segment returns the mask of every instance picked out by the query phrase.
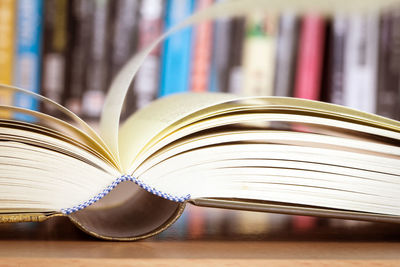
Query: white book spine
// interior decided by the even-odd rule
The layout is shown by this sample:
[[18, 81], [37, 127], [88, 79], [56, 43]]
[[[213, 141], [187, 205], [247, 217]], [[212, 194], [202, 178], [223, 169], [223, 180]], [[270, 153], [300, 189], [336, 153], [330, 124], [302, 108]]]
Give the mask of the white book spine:
[[353, 108], [372, 113], [376, 112], [377, 77], [378, 38], [379, 30], [379, 17], [378, 13], [370, 13], [366, 15], [356, 14], [349, 18], [348, 32], [348, 36], [345, 47], [344, 86], [344, 104]]

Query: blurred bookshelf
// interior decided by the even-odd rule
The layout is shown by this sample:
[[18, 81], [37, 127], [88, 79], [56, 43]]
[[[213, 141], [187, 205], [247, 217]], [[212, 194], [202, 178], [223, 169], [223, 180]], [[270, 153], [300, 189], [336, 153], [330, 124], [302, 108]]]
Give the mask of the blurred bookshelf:
[[[328, 17], [313, 13], [301, 15], [291, 12], [284, 12], [278, 16], [262, 12], [243, 17], [224, 17], [179, 31], [150, 53], [134, 80], [125, 103], [123, 119], [156, 98], [179, 92], [225, 92], [246, 95], [260, 95], [298, 97], [344, 105], [399, 120], [400, 112], [400, 6], [382, 12], [335, 14]], [[42, 94], [67, 107], [81, 117], [90, 121], [96, 127], [107, 90], [114, 77], [131, 56], [148, 45], [165, 30], [196, 11], [212, 4], [213, 0], [70, 0], [0, 0], [0, 83], [11, 84]], [[213, 240], [217, 239], [230, 240], [310, 240], [314, 239], [372, 241], [400, 240], [400, 229], [390, 225], [330, 219], [201, 208], [190, 206], [171, 228], [151, 240]], [[49, 231], [57, 232], [61, 225], [70, 229], [66, 220], [56, 219], [40, 225], [34, 224], [0, 225], [0, 238], [7, 238], [7, 232], [17, 237], [26, 234], [47, 236]], [[18, 95], [0, 95], [0, 103], [35, 109], [57, 116], [56, 111], [41, 107], [31, 99], [24, 99]], [[73, 234], [64, 236], [82, 238], [82, 234], [71, 230]]]

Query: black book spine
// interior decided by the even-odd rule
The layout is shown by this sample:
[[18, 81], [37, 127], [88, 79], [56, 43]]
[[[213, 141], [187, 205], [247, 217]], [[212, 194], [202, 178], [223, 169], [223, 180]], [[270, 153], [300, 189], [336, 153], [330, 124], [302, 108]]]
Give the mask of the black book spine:
[[[62, 102], [63, 95], [65, 88], [65, 73], [67, 42], [67, 36], [68, 26], [67, 22], [68, 6], [69, 2], [66, 0], [48, 0], [44, 2], [44, 30], [42, 72], [42, 91], [43, 95], [59, 103]], [[53, 106], [43, 106], [42, 111], [55, 115], [56, 111]]]
[[399, 106], [400, 98], [400, 8], [383, 13], [381, 19], [381, 29], [379, 41], [379, 58], [378, 81], [377, 112], [380, 115], [398, 120], [400, 120], [400, 110]]
[[92, 22], [93, 2], [86, 0], [75, 0], [70, 1], [69, 14], [69, 21], [68, 25], [69, 29], [68, 38], [67, 61], [66, 84], [65, 101], [64, 105], [69, 109], [78, 115], [82, 115], [82, 97], [85, 86], [85, 82], [86, 72], [88, 65], [87, 59], [90, 39], [90, 31], [92, 27]]
[[[111, 78], [110, 76], [110, 82], [120, 70], [127, 61], [129, 59], [134, 55], [138, 44], [138, 10], [141, 2], [137, 0], [116, 0], [118, 1], [113, 1], [111, 23], [111, 38], [109, 60]], [[132, 89], [133, 85], [132, 85], [128, 92], [121, 116], [123, 119], [133, 111], [136, 109], [136, 97]]]
[[231, 20], [230, 35], [229, 61], [229, 71], [228, 69], [229, 75], [228, 88], [228, 92], [233, 93], [240, 93], [242, 90], [242, 59], [243, 47], [245, 32], [245, 18], [235, 18]]
[[97, 120], [100, 117], [105, 98], [107, 87], [108, 89], [108, 78], [109, 70], [107, 61], [109, 48], [108, 46], [109, 32], [110, 0], [90, 0], [93, 4], [93, 14], [91, 24], [92, 26], [89, 32], [90, 39], [89, 42], [88, 54], [84, 59], [89, 63], [86, 65], [87, 69], [85, 87], [82, 100], [82, 109], [84, 117]]
[[335, 104], [339, 104], [343, 105], [344, 103], [343, 97], [344, 67], [345, 47], [347, 30], [346, 32], [347, 22], [347, 17], [342, 14], [337, 14], [332, 18], [329, 40], [330, 38], [329, 44], [326, 69], [327, 67], [326, 79], [327, 83], [324, 87], [327, 92], [326, 96], [326, 100], [330, 102]]

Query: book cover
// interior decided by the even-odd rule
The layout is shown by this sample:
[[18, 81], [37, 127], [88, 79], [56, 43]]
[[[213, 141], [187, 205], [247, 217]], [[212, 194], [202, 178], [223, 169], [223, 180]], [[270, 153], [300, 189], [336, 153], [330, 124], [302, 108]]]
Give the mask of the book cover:
[[[161, 77], [159, 96], [163, 96], [175, 93], [189, 91], [189, 84], [190, 70], [192, 55], [192, 28], [186, 28], [169, 36], [164, 42], [162, 50]], [[192, 13], [194, 6], [194, 0], [167, 0], [166, 11], [164, 26], [166, 30], [181, 21]]]
[[275, 57], [277, 36], [277, 17], [272, 15], [263, 15], [263, 13], [256, 13], [246, 17], [246, 32], [243, 51], [243, 89], [242, 93], [246, 95], [273, 95], [274, 74], [275, 68]]
[[345, 45], [344, 88], [343, 86], [344, 105], [354, 108], [372, 113], [376, 112], [377, 81], [378, 65], [379, 21], [379, 14], [376, 12], [370, 12], [366, 14], [353, 14], [349, 17], [348, 32]]
[[325, 36], [325, 23], [322, 15], [314, 14], [307, 14], [302, 19], [300, 32], [298, 54], [296, 71], [294, 96], [296, 97], [314, 100], [318, 100], [320, 96], [321, 78]]
[[399, 120], [400, 118], [400, 110], [399, 106], [400, 96], [400, 8], [396, 8], [382, 14], [380, 26], [379, 41], [379, 46], [378, 81], [377, 108], [377, 114], [387, 117]]
[[274, 82], [274, 96], [293, 96], [293, 91], [295, 72], [295, 66], [297, 53], [298, 35], [298, 18], [296, 14], [292, 12], [284, 12], [279, 19], [279, 25], [277, 46], [276, 53], [276, 67]]
[[[158, 46], [154, 49], [153, 49], [143, 63], [137, 74], [134, 85], [134, 89], [136, 100], [136, 107], [141, 108], [147, 105], [157, 97], [160, 79], [160, 46]], [[139, 51], [145, 48], [159, 36], [162, 34], [163, 26], [163, 17], [164, 5], [162, 0], [143, 0], [140, 9], [140, 19], [138, 33], [138, 43], [139, 41], [138, 49]]]
[[[16, 48], [14, 71], [14, 84], [19, 87], [38, 93], [39, 93], [41, 72], [41, 54], [42, 24], [43, 0], [19, 0], [17, 7]], [[38, 111], [39, 107], [37, 100], [30, 96], [18, 93], [14, 97], [14, 104], [19, 107]], [[26, 121], [33, 120], [30, 116], [19, 113], [15, 114], [15, 118]]]
[[[16, 0], [5, 0], [0, 2], [0, 14], [2, 14], [0, 17], [0, 67], [0, 83], [10, 85], [13, 83], [13, 72], [14, 50], [15, 21], [16, 4]], [[11, 105], [13, 102], [13, 96], [11, 92], [3, 91], [0, 94], [0, 104], [5, 105]], [[11, 117], [11, 112], [1, 111], [1, 115], [7, 118]]]
[[[68, 6], [69, 2], [66, 0], [47, 0], [44, 2], [43, 43], [42, 76], [42, 94], [58, 103], [62, 103], [63, 95], [65, 91], [66, 58], [68, 27]], [[42, 106], [45, 112], [52, 114], [57, 111], [54, 108], [50, 110], [52, 106]]]
[[[190, 90], [194, 92], [203, 92], [208, 91], [211, 63], [212, 48], [213, 28], [213, 24], [210, 20], [199, 24], [194, 27], [193, 32], [193, 42], [192, 63], [192, 67], [190, 77]], [[196, 11], [206, 8], [212, 4], [214, 0], [197, 0], [195, 6]]]

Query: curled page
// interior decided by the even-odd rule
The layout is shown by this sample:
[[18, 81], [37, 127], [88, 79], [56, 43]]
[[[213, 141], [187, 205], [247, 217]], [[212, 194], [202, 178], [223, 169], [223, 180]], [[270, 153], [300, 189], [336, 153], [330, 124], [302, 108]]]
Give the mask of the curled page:
[[229, 0], [218, 2], [210, 7], [199, 11], [167, 31], [153, 42], [146, 48], [131, 58], [114, 79], [109, 89], [105, 102], [101, 118], [100, 127], [101, 134], [103, 138], [108, 145], [113, 154], [119, 156], [118, 140], [120, 117], [125, 97], [131, 83], [147, 55], [160, 43], [167, 37], [183, 28], [200, 22], [225, 16], [235, 16], [242, 15], [257, 10], [257, 11], [264, 10], [270, 14], [277, 13], [283, 10], [293, 10], [299, 13], [314, 12], [329, 14], [339, 11], [344, 12], [350, 12], [354, 11], [361, 12], [366, 12], [370, 10], [376, 11], [389, 6], [400, 0], [356, 0], [352, 1], [340, 0], [327, 0], [323, 1], [317, 0], [271, 0], [267, 1], [261, 0]]
[[[72, 122], [72, 124], [46, 114], [21, 108], [12, 106], [0, 105], [0, 110], [15, 113], [22, 113], [32, 118], [32, 120], [28, 122], [21, 121], [21, 123], [28, 124], [40, 125], [46, 128], [57, 131], [61, 135], [65, 135], [82, 143], [97, 150], [112, 162], [114, 166], [118, 167], [121, 165], [116, 160], [116, 158], [108, 148], [106, 144], [98, 134], [85, 122], [75, 114], [64, 107], [48, 98], [24, 89], [12, 86], [0, 85], [0, 90], [4, 91], [8, 91], [14, 94], [16, 93], [25, 94], [38, 100], [41, 104], [50, 105], [61, 113], [65, 117]], [[8, 123], [13, 123], [15, 124], [18, 119], [14, 119]]]

